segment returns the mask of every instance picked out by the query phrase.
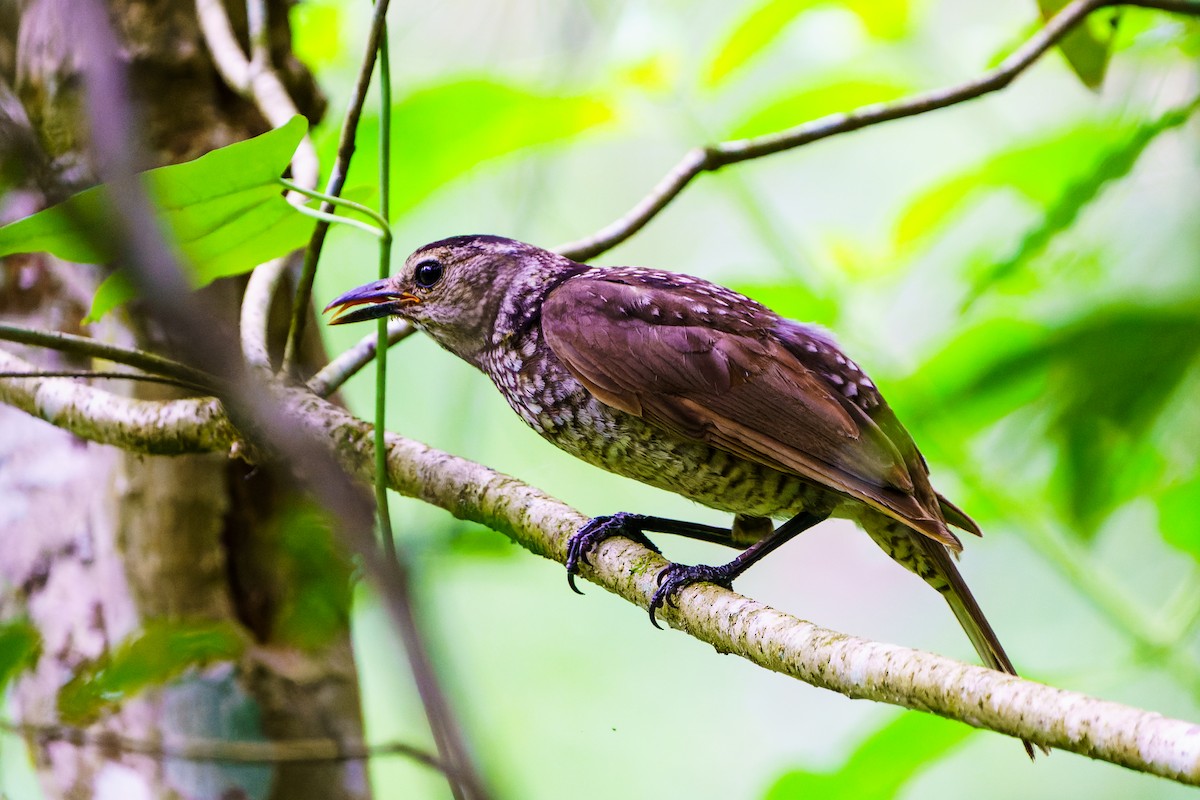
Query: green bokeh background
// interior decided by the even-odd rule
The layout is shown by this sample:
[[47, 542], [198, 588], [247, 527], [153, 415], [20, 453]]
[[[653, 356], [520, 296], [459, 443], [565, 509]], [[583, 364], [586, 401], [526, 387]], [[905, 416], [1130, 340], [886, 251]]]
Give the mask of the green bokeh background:
[[[596, 261], [681, 270], [744, 289], [796, 318], [824, 323], [877, 380], [929, 456], [937, 485], [978, 517], [988, 537], [968, 544], [962, 568], [1021, 671], [1032, 678], [1186, 718], [1200, 719], [1200, 654], [1196, 646], [1196, 479], [1200, 208], [1197, 125], [1184, 110], [1197, 92], [1196, 28], [1157, 14], [1126, 13], [1103, 91], [1089, 91], [1057, 52], [1003, 93], [956, 108], [874, 128], [702, 177], [642, 233]], [[393, 10], [395, 258], [442, 236], [486, 231], [551, 246], [588, 234], [627, 210], [694, 144], [756, 134], [974, 76], [1022, 39], [1038, 15], [1033, 3], [776, 3], [453, 3]], [[1184, 797], [1184, 788], [1066, 753], [1029, 764], [1016, 741], [806, 687], [647, 624], [643, 612], [593, 587], [583, 598], [567, 591], [562, 568], [414, 500], [394, 501], [398, 539], [417, 557], [428, 630], [488, 778], [504, 797], [933, 798]], [[484, 377], [419, 337], [393, 350], [389, 428], [527, 480], [593, 515], [625, 509], [720, 523], [721, 515], [573, 461], [524, 428]], [[746, 575], [738, 590], [824, 626], [974, 661], [974, 653], [941, 600], [846, 523], [827, 522]], [[426, 739], [413, 693], [378, 610], [364, 597], [357, 619], [369, 731], [373, 739]], [[336, 99], [347, 84], [364, 16], [335, 5], [299, 7], [298, 16], [333, 14], [336, 46], [299, 25], [301, 48], [323, 53], [319, 74]], [[317, 281], [319, 302], [373, 277], [373, 245], [355, 233], [337, 233]], [[379, 797], [442, 796], [445, 788], [419, 769], [394, 758], [372, 764]], [[375, 121], [366, 119], [352, 183], [372, 183]], [[666, 554], [684, 562], [725, 560], [719, 548], [666, 540]], [[372, 378], [364, 373], [346, 391], [352, 406], [369, 414]], [[326, 330], [333, 352], [366, 333], [363, 328]]]
[[[1056, 51], [1004, 92], [965, 105], [880, 126], [703, 176], [640, 234], [596, 261], [685, 271], [742, 289], [795, 318], [826, 324], [880, 386], [929, 458], [936, 485], [979, 520], [988, 536], [968, 543], [961, 567], [1022, 675], [1186, 719], [1200, 719], [1200, 527], [1193, 516], [1200, 505], [1200, 123], [1196, 122], [1198, 26], [1165, 15], [1129, 10], [1118, 28], [1103, 89], [1093, 92]], [[1039, 18], [1034, 0], [963, 4], [947, 2], [502, 2], [395, 4], [390, 14], [394, 109], [392, 200], [397, 261], [421, 243], [461, 233], [499, 233], [549, 247], [589, 234], [627, 210], [693, 145], [773, 130], [975, 76], [1017, 45]], [[504, 798], [891, 798], [1179, 798], [1186, 788], [1063, 752], [1030, 765], [1016, 740], [808, 687], [649, 624], [642, 611], [592, 586], [583, 598], [568, 592], [562, 567], [415, 500], [393, 500], [397, 540], [413, 560], [429, 640], [487, 778]], [[525, 429], [484, 377], [419, 336], [393, 350], [388, 428], [519, 477], [591, 514], [634, 511], [721, 523], [721, 515], [576, 462]], [[742, 578], [737, 590], [826, 627], [970, 660], [976, 657], [943, 602], [846, 522], [826, 522]], [[429, 743], [419, 703], [383, 614], [364, 588], [356, 600], [355, 626], [369, 740]], [[331, 116], [316, 136], [327, 167], [360, 52], [370, 4], [308, 1], [293, 9], [298, 49], [331, 97]], [[375, 276], [375, 243], [356, 231], [332, 232], [315, 289], [318, 305]], [[397, 757], [370, 764], [377, 798], [449, 797], [438, 777]], [[369, 107], [349, 187], [375, 185], [378, 107]], [[725, 560], [727, 550], [664, 539], [666, 555], [687, 563]], [[0, 786], [19, 798], [24, 755], [12, 745], [0, 749]], [[370, 369], [350, 382], [344, 396], [360, 416], [371, 414]], [[369, 330], [354, 326], [324, 329], [331, 352], [341, 351]]]

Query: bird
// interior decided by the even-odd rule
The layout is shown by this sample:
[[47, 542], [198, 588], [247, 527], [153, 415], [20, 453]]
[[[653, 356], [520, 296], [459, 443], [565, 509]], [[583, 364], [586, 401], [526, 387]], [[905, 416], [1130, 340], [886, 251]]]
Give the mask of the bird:
[[488, 234], [449, 237], [416, 249], [396, 274], [346, 292], [327, 305], [334, 325], [392, 316], [410, 321], [445, 349], [484, 372], [523, 421], [553, 444], [588, 463], [734, 515], [730, 529], [628, 512], [594, 517], [569, 539], [566, 558], [569, 585], [595, 545], [621, 535], [661, 553], [646, 533], [671, 533], [733, 546], [742, 551], [729, 563], [713, 566], [670, 563], [660, 573], [649, 607], [650, 620], [688, 585], [706, 581], [730, 588], [737, 577], [786, 541], [832, 516], [853, 519], [890, 557], [942, 594], [985, 665], [1012, 676], [1017, 672], [954, 562], [963, 545], [950, 526], [979, 537], [981, 529], [965, 512], [934, 490], [924, 458], [873, 382], [824, 329], [785, 318], [748, 297], [699, 277], [644, 267], [591, 266], [524, 242]]

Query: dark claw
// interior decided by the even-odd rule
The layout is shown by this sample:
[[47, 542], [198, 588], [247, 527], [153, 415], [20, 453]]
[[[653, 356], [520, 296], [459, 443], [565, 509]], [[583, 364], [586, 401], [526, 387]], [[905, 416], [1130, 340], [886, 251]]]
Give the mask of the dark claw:
[[590, 565], [589, 552], [605, 540], [619, 536], [627, 538], [641, 544], [656, 553], [661, 552], [643, 533], [641, 525], [645, 519], [644, 515], [619, 512], [610, 516], [599, 516], [592, 519], [569, 539], [566, 565], [569, 587], [578, 594], [584, 594], [576, 587], [575, 578], [580, 564]]
[[656, 618], [656, 611], [668, 604], [672, 607], [677, 607], [676, 597], [680, 591], [693, 584], [703, 582], [712, 583], [728, 589], [732, 589], [732, 578], [730, 574], [730, 565], [717, 566], [701, 565], [691, 566], [671, 563], [660, 572], [657, 577], [658, 588], [653, 596], [649, 606], [650, 620], [655, 627], [661, 629]]

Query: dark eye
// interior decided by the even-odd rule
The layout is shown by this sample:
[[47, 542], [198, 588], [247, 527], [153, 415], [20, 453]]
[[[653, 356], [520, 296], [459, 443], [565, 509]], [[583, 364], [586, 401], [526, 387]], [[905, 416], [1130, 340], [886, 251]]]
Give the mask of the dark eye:
[[437, 260], [426, 260], [417, 265], [414, 271], [414, 281], [418, 287], [426, 289], [432, 288], [441, 278], [443, 274], [443, 267]]

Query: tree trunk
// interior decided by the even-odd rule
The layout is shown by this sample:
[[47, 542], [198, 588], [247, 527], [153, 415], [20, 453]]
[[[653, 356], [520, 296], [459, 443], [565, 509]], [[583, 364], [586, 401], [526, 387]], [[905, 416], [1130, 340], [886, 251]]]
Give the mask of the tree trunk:
[[[3, 620], [28, 619], [41, 634], [41, 657], [15, 684], [13, 708], [21, 724], [36, 726], [67, 722], [173, 748], [192, 739], [271, 741], [317, 737], [355, 744], [363, 738], [357, 682], [348, 629], [350, 566], [292, 492], [288, 476], [219, 456], [151, 457], [92, 444], [7, 407], [0, 407], [0, 610]], [[265, 130], [266, 125], [251, 105], [222, 86], [205, 49], [191, 0], [112, 0], [109, 11], [130, 71], [147, 148], [146, 167], [181, 161]], [[0, 8], [0, 68], [22, 107], [8, 93], [0, 125], [23, 112], [46, 159], [25, 158], [24, 179], [42, 182], [39, 193], [10, 193], [0, 213], [10, 219], [90, 182], [77, 36], [72, 35], [71, 0], [33, 0]], [[232, 765], [169, 759], [30, 735], [28, 741], [47, 797], [356, 798], [369, 796], [362, 763]], [[12, 323], [75, 332], [144, 349], [164, 351], [162, 340], [133, 305], [89, 326], [81, 323], [103, 270], [37, 255], [6, 259], [0, 272], [0, 316]], [[129, 684], [118, 696], [87, 699], [88, 682], [138, 640], [174, 668]], [[314, 120], [324, 109], [310, 75], [292, 58], [285, 6], [274, 1], [269, 8], [273, 58], [301, 109]], [[182, 656], [148, 631], [214, 630], [235, 631], [236, 655], [224, 658]], [[214, 324], [236, 325], [241, 281], [227, 281], [208, 289], [227, 314]], [[179, 396], [174, 388], [106, 380], [105, 388], [149, 398]], [[62, 354], [26, 351], [20, 354], [47, 368], [94, 368]], [[310, 364], [320, 357], [318, 345], [309, 345]]]

